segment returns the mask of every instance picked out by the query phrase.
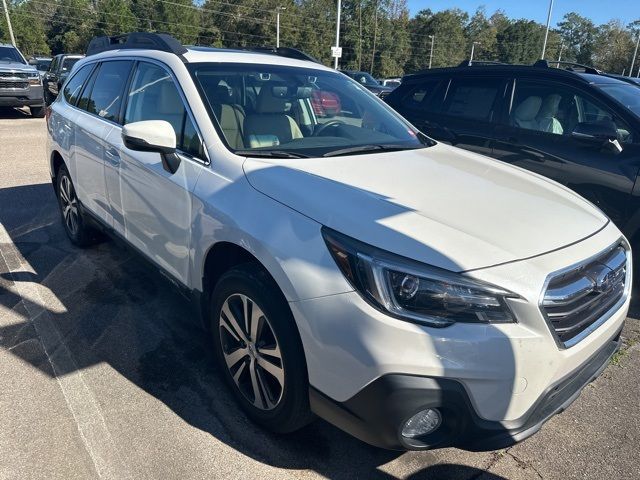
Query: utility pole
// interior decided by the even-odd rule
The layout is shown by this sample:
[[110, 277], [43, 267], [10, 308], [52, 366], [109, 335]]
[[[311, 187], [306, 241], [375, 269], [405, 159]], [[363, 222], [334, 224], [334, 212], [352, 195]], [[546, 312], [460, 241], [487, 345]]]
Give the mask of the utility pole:
[[16, 46], [15, 38], [14, 35], [7, 5], [6, 0], [2, 0], [9, 32], [10, 36], [11, 43], [15, 46]]
[[[339, 48], [340, 28], [341, 6], [341, 0], [337, 0], [337, 13], [336, 34], [336, 41], [335, 46]], [[338, 67], [338, 58], [336, 55], [335, 60], [334, 67], [337, 71]]]
[[276, 42], [276, 48], [280, 48], [280, 15], [281, 11], [286, 10], [286, 7], [278, 6], [276, 8], [277, 23]]
[[564, 47], [564, 43], [561, 43], [560, 48], [558, 59], [558, 64], [560, 64]]
[[553, 5], [553, 0], [550, 0], [550, 1], [547, 20], [543, 46], [542, 48], [542, 52], [541, 59], [544, 59], [545, 55], [549, 31]]
[[633, 76], [633, 71], [637, 54], [639, 45], [640, 45], [640, 30], [638, 33], [638, 37], [635, 48], [629, 73], [629, 77]]
[[432, 61], [434, 49], [434, 43], [435, 35], [429, 35], [429, 37], [431, 40], [431, 45], [429, 61], [429, 67], [427, 68], [431, 69], [432, 67]]
[[373, 74], [373, 70], [375, 59], [376, 48], [377, 32], [377, 28], [378, 8], [379, 4], [376, 1], [375, 8], [374, 33], [373, 42], [372, 57], [370, 67], [370, 73]]
[[480, 45], [480, 42], [475, 42], [475, 40], [472, 44], [471, 50], [470, 59], [469, 63], [471, 64], [473, 62], [475, 47], [476, 44]]

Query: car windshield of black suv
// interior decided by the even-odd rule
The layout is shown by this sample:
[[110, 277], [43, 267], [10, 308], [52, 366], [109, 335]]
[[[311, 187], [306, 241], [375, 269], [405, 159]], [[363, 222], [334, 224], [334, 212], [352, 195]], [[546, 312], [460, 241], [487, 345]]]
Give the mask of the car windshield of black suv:
[[633, 112], [635, 115], [640, 116], [640, 89], [636, 86], [629, 84], [617, 83], [615, 84], [603, 84], [599, 86], [604, 92], [612, 97]]
[[364, 88], [349, 78], [336, 72], [283, 66], [244, 64], [225, 65], [206, 63], [190, 64], [191, 72], [228, 147], [237, 154], [249, 156], [290, 157], [308, 157], [331, 156], [422, 148], [434, 143], [415, 129], [391, 109]]
[[7, 62], [26, 63], [20, 54], [15, 48], [11, 47], [0, 47], [0, 62]]

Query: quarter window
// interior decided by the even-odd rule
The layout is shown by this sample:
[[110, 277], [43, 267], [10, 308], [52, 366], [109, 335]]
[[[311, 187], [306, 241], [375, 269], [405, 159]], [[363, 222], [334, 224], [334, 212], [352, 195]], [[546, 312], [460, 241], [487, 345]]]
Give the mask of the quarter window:
[[503, 83], [501, 79], [469, 78], [452, 80], [448, 90], [443, 111], [444, 114], [453, 116], [479, 120], [490, 121], [493, 119], [493, 108], [500, 89]]
[[110, 121], [119, 122], [119, 116], [124, 87], [129, 75], [133, 63], [129, 61], [109, 61], [101, 64], [94, 84], [89, 97], [89, 101], [86, 110]]
[[85, 65], [67, 82], [63, 90], [64, 97], [69, 104], [75, 105], [80, 95], [80, 93], [85, 82], [91, 72], [93, 65]]
[[433, 94], [439, 84], [439, 80], [429, 80], [431, 81], [426, 81], [419, 84], [410, 89], [400, 102], [403, 107], [414, 109], [425, 109], [429, 110], [431, 106], [428, 101]]
[[128, 100], [125, 115], [125, 123], [149, 120], [164, 120], [171, 124], [176, 134], [176, 145], [182, 151], [198, 157], [203, 158], [202, 144], [191, 119], [188, 115], [180, 94], [170, 74], [163, 68], [153, 64], [140, 62], [134, 76], [128, 96]]

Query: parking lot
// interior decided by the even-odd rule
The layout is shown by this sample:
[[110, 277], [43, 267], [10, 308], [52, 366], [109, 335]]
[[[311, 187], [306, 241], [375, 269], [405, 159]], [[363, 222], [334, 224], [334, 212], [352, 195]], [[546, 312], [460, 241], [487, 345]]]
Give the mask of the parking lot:
[[640, 327], [638, 306], [634, 306], [624, 331], [624, 346], [604, 372], [565, 413], [550, 420], [536, 436], [502, 452], [474, 453], [451, 449], [428, 452], [389, 452], [370, 447], [319, 420], [292, 436], [277, 436], [266, 433], [246, 420], [215, 371], [207, 337], [194, 323], [190, 305], [163, 279], [120, 244], [108, 240], [86, 251], [71, 246], [61, 226], [45, 157], [46, 124], [18, 110], [3, 110], [0, 119], [0, 479], [61, 478], [117, 478], [174, 479], [210, 478], [275, 479], [297, 478], [468, 479], [638, 479], [638, 446], [640, 442]]

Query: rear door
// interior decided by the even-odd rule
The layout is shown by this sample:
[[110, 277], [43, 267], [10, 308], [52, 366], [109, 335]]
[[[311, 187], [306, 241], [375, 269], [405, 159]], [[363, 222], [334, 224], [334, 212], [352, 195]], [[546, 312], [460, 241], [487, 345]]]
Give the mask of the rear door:
[[93, 73], [76, 106], [81, 110], [76, 120], [75, 142], [76, 148], [75, 158], [77, 182], [76, 187], [79, 200], [109, 226], [113, 226], [113, 218], [105, 180], [105, 163], [111, 161], [112, 154], [117, 154], [109, 144], [107, 138], [112, 129], [119, 126], [120, 112], [125, 85], [129, 77], [133, 62], [128, 60], [112, 60], [102, 62]]

